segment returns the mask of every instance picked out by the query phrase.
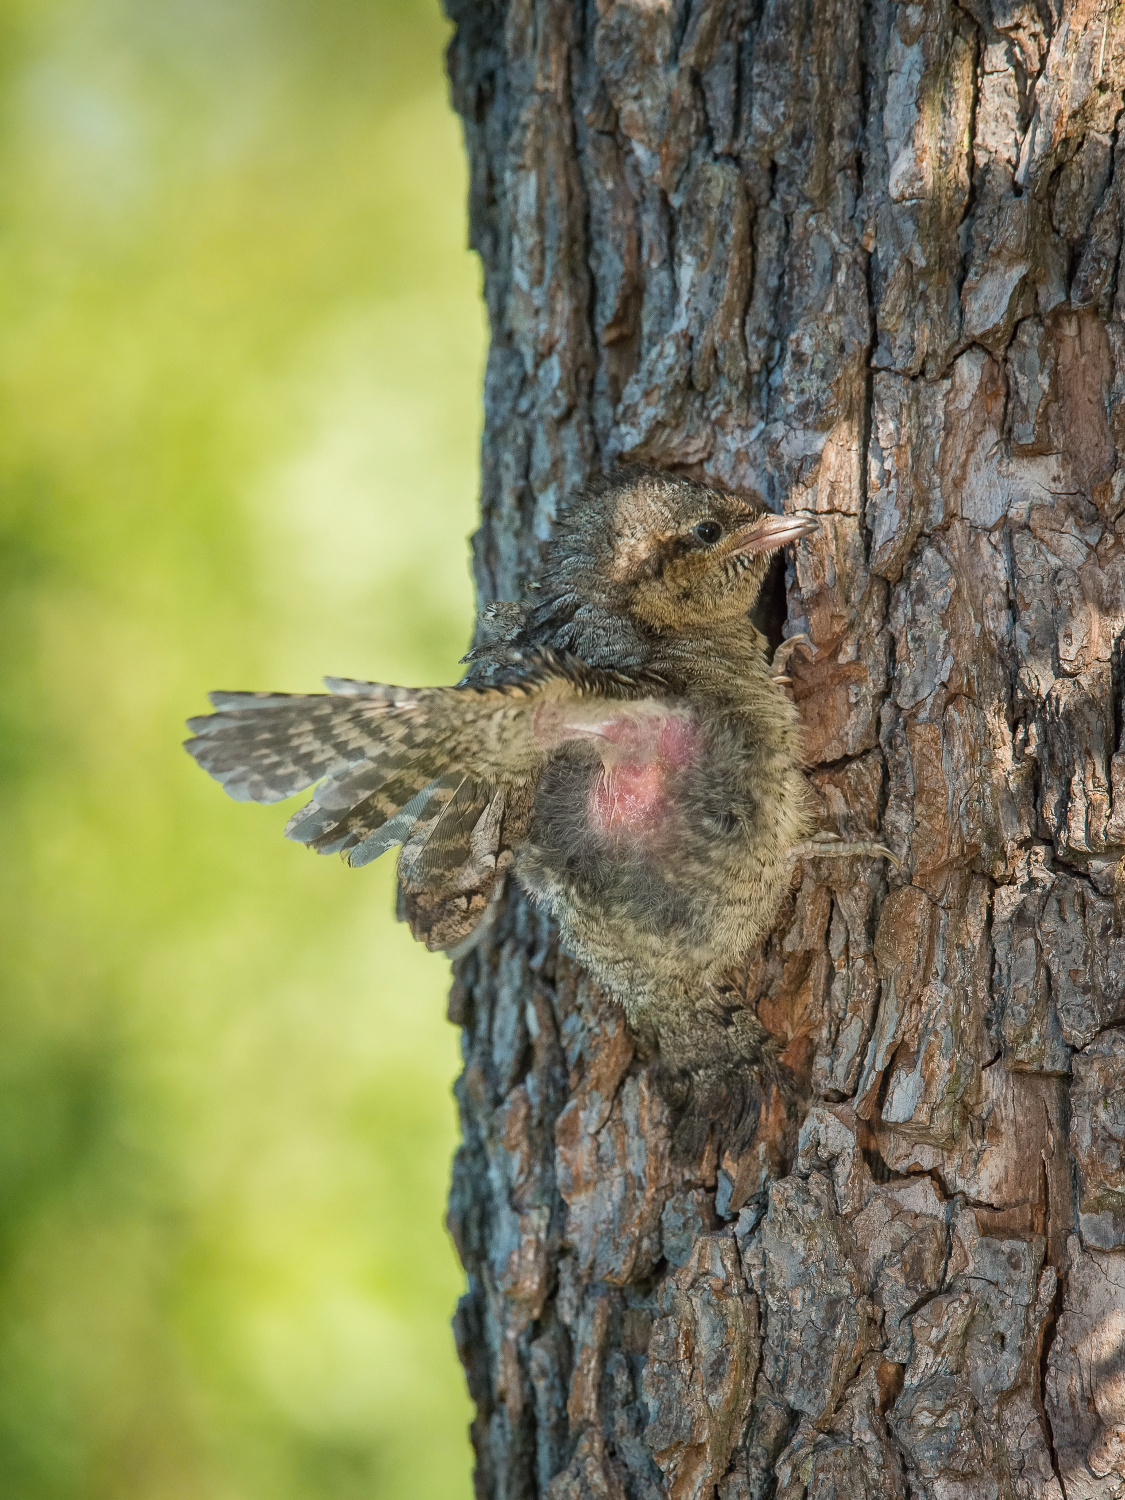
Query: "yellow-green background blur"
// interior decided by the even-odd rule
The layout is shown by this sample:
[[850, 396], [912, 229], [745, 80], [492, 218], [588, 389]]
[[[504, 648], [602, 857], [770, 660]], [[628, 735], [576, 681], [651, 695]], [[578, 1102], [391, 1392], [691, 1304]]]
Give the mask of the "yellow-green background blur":
[[447, 1324], [462, 1280], [441, 1220], [455, 1129], [456, 1032], [443, 1020], [447, 965], [415, 948], [391, 917], [392, 869], [347, 870], [282, 839], [286, 810], [232, 804], [179, 749], [184, 716], [204, 711], [207, 687], [315, 689], [323, 672], [416, 683], [448, 680], [468, 636], [472, 605], [464, 542], [473, 520], [483, 330], [477, 265], [465, 248], [465, 169], [441, 66], [447, 31], [434, 0], [0, 0], [0, 539], [2, 647], [0, 833], [0, 1495], [5, 1500], [419, 1500], [470, 1494], [466, 1399]]

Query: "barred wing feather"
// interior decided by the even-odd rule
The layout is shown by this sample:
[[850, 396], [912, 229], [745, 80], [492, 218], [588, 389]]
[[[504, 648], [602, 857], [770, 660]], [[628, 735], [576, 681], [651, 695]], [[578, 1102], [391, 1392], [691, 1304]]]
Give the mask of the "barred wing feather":
[[326, 679], [327, 693], [309, 695], [219, 692], [210, 695], [215, 713], [187, 721], [195, 736], [185, 743], [189, 752], [235, 799], [273, 803], [315, 785], [314, 797], [290, 818], [285, 834], [323, 854], [338, 852], [352, 866], [362, 866], [397, 844], [403, 845], [400, 870], [412, 927], [430, 946], [448, 946], [444, 936], [475, 923], [526, 828], [535, 781], [551, 750], [569, 737], [598, 733], [601, 723], [631, 701], [629, 712], [664, 711], [653, 699], [665, 689], [659, 678], [619, 676], [549, 652], [539, 652], [505, 666], [509, 680], [497, 686], [413, 689], [334, 678]]

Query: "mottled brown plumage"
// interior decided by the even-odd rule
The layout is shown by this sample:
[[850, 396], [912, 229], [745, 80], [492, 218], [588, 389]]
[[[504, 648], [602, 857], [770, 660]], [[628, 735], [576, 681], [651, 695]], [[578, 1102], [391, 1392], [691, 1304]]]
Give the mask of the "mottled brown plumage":
[[763, 505], [670, 476], [633, 470], [575, 499], [561, 517], [525, 601], [492, 605], [482, 615], [467, 674], [458, 687], [414, 690], [328, 679], [328, 695], [214, 694], [215, 714], [192, 721], [188, 750], [236, 798], [272, 802], [319, 782], [312, 800], [289, 820], [287, 835], [359, 866], [399, 843], [403, 910], [417, 936], [433, 947], [462, 951], [486, 916], [506, 870], [557, 918], [564, 944], [624, 1008], [632, 1028], [655, 1043], [683, 1106], [686, 1135], [695, 1145], [713, 1115], [752, 1125], [763, 1070], [774, 1067], [772, 1043], [752, 1012], [737, 1001], [730, 982], [770, 927], [799, 852], [845, 853], [845, 845], [810, 846], [797, 716], [749, 619], [773, 552], [814, 529], [810, 519], [772, 515]]

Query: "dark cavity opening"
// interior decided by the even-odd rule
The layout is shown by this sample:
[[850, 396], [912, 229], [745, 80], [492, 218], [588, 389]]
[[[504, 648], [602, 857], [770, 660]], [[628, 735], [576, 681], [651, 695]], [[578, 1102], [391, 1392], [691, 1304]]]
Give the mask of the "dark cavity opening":
[[758, 599], [750, 615], [752, 623], [767, 638], [772, 652], [782, 642], [788, 613], [785, 583], [786, 564], [783, 552], [779, 551], [773, 556]]

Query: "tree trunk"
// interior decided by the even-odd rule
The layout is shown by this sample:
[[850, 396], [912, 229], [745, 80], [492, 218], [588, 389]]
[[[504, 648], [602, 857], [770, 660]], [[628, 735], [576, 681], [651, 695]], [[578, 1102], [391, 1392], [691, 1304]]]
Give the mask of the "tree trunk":
[[513, 891], [488, 944], [460, 964], [452, 1010], [464, 1027], [463, 1126], [450, 1218], [470, 1284], [456, 1327], [474, 1401], [478, 1496], [589, 1497], [1037, 1497], [1102, 1500], [1125, 1492], [1125, 749], [1120, 749], [1125, 591], [1125, 278], [1118, 275], [1125, 187], [1123, 7], [1105, 0], [507, 0], [452, 0], [451, 76], [472, 159], [471, 217], [491, 319], [477, 577], [483, 598], [514, 598], [563, 495], [619, 460], [644, 461], [820, 514], [821, 528], [777, 579], [777, 610], [816, 647], [791, 667], [823, 827], [891, 845], [902, 870], [872, 862], [806, 869], [746, 982], [799, 1083], [797, 1118], [767, 1108], [751, 1151], [683, 1166], [671, 1157], [667, 1108], [620, 1015], [557, 950], [550, 927]]

